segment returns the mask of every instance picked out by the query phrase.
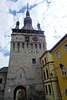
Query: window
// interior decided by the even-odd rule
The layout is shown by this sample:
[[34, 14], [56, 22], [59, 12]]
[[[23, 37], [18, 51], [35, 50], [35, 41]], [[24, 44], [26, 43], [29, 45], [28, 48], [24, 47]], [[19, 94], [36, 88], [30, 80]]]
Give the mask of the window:
[[44, 66], [44, 61], [42, 59], [42, 66]]
[[22, 74], [20, 74], [20, 81], [22, 78]]
[[33, 49], [33, 44], [31, 44], [31, 49]]
[[46, 57], [44, 59], [45, 61], [45, 65], [46, 63]]
[[22, 74], [20, 74], [20, 77], [22, 77]]
[[56, 54], [57, 54], [57, 58], [60, 59], [61, 57], [59, 50]]
[[46, 69], [47, 80], [49, 77], [48, 70]]
[[45, 72], [44, 73], [44, 79], [46, 79]]
[[27, 49], [29, 45], [27, 42]]
[[37, 49], [37, 44], [35, 44], [35, 48]]
[[22, 48], [24, 48], [24, 43], [22, 43]]
[[29, 37], [25, 37], [25, 42], [29, 42]]
[[0, 78], [0, 83], [2, 83], [2, 78]]
[[36, 64], [36, 59], [34, 57], [32, 60], [33, 65], [35, 62]]
[[39, 48], [41, 48], [41, 44], [39, 44]]
[[48, 85], [49, 91], [49, 93], [51, 93], [51, 89], [50, 85]]
[[48, 93], [47, 86], [46, 84], [45, 86], [45, 93], [47, 94]]
[[65, 75], [66, 73], [64, 66], [65, 65], [59, 64], [61, 69], [62, 75]]
[[65, 95], [67, 95], [67, 89], [65, 89]]
[[67, 51], [67, 45], [66, 43], [65, 47], [66, 53]]
[[3, 88], [2, 93], [4, 93], [4, 89]]
[[15, 43], [13, 43], [13, 51], [15, 51]]
[[19, 42], [18, 45], [18, 51], [19, 53], [20, 44]]

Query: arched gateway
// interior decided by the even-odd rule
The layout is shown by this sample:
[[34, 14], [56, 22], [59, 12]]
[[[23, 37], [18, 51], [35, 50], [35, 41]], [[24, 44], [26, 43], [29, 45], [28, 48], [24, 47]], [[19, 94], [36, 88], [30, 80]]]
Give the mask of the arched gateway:
[[27, 100], [26, 89], [25, 87], [21, 86], [17, 86], [14, 91], [14, 100]]

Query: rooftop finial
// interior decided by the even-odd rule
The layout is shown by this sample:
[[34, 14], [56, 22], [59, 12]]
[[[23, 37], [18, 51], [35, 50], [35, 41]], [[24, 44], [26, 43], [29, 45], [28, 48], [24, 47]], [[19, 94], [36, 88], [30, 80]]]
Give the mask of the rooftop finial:
[[29, 17], [30, 17], [30, 14], [28, 8], [29, 10], [29, 6], [27, 2], [27, 9], [26, 16]]
[[27, 11], [29, 7], [28, 3], [27, 2]]

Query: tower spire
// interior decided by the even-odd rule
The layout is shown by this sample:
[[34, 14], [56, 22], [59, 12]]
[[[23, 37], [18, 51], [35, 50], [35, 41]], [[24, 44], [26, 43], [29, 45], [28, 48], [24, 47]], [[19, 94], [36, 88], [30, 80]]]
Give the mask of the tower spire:
[[24, 19], [24, 27], [22, 28], [27, 29], [32, 29], [33, 30], [32, 24], [32, 20], [30, 16], [29, 7], [28, 3], [27, 2], [27, 6], [26, 17]]

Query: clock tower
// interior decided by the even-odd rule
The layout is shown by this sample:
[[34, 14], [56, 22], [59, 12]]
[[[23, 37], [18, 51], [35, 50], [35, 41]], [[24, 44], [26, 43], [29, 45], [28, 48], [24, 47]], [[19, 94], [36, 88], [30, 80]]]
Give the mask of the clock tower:
[[[35, 30], [32, 26], [32, 20], [30, 16], [30, 14], [28, 9], [27, 7], [26, 16], [24, 19], [24, 25], [20, 30], [19, 27], [19, 23], [20, 25], [19, 21], [16, 22], [16, 26], [13, 30], [12, 28], [11, 41], [10, 56], [9, 61], [9, 65], [8, 69], [7, 80], [5, 92], [5, 96], [4, 100], [31, 100], [36, 98], [33, 98], [40, 94], [41, 93], [43, 92], [43, 83], [41, 67], [40, 58], [42, 54], [46, 51], [46, 42], [44, 34], [44, 31], [41, 30], [39, 22], [37, 25], [38, 29], [39, 30]], [[39, 95], [42, 96], [41, 94]]]

